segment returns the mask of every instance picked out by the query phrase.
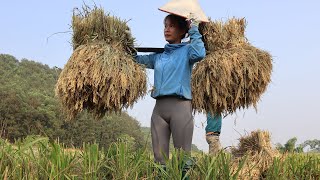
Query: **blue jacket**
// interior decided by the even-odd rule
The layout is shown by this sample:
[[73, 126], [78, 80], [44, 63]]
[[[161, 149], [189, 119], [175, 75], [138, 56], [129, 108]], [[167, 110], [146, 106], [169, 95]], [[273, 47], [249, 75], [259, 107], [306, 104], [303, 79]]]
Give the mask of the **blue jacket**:
[[203, 41], [202, 40], [202, 36], [199, 32], [197, 26], [192, 26], [189, 30], [190, 39], [190, 43], [170, 44], [166, 44], [164, 48], [164, 52], [162, 53], [146, 55], [137, 55], [135, 58], [137, 62], [146, 66], [147, 68], [154, 69], [154, 88], [151, 94], [152, 98], [156, 98], [161, 96], [172, 95], [191, 100], [192, 99], [191, 92], [191, 78], [192, 68], [194, 64], [204, 58], [206, 53]]

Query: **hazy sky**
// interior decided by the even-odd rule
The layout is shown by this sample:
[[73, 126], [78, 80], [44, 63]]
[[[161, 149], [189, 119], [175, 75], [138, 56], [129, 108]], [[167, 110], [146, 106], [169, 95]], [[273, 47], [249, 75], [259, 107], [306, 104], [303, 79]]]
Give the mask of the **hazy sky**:
[[[260, 129], [270, 131], [273, 143], [285, 143], [288, 139], [296, 136], [299, 144], [308, 139], [320, 139], [320, 120], [319, 116], [320, 88], [319, 82], [320, 74], [320, 1], [316, 0], [303, 1], [295, 0], [243, 1], [229, 0], [223, 1], [199, 0], [204, 12], [214, 20], [226, 20], [231, 17], [245, 17], [248, 22], [245, 35], [254, 46], [268, 51], [273, 55], [274, 63], [274, 68], [272, 76], [272, 82], [258, 105], [258, 113], [252, 108], [239, 112], [235, 115], [226, 117], [223, 121], [221, 140], [224, 147], [236, 144], [239, 137], [253, 130]], [[84, 4], [82, 0], [65, 1], [59, 0], [53, 1], [33, 0], [25, 1], [11, 0], [0, 2], [0, 53], [5, 53], [13, 55], [18, 59], [25, 58], [47, 64], [51, 67], [56, 66], [63, 68], [72, 53], [71, 40], [71, 31], [70, 27], [73, 8], [80, 7]], [[128, 23], [133, 35], [137, 40], [138, 46], [163, 47], [166, 43], [163, 36], [163, 19], [167, 14], [158, 10], [159, 7], [165, 4], [168, 0], [146, 0], [126, 1], [96, 0], [95, 3], [106, 11], [124, 20], [130, 20]], [[138, 119], [142, 126], [150, 126], [150, 119], [155, 101], [148, 95], [140, 101], [128, 113]], [[198, 113], [195, 117], [195, 129], [193, 143], [203, 150], [208, 149], [204, 134], [205, 116]], [[148, 70], [150, 86], [153, 82], [153, 72]], [[89, 6], [93, 5], [93, 1], [84, 0]]]

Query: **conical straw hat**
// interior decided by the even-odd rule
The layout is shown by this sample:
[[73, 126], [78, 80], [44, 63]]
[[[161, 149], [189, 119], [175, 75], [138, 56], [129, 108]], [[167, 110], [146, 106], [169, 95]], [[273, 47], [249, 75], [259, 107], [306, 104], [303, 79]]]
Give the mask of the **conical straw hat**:
[[209, 22], [208, 18], [207, 17], [201, 8], [198, 2], [198, 0], [172, 0], [160, 8], [159, 9], [159, 10], [172, 14], [173, 14], [187, 18], [190, 14], [191, 13], [199, 20], [203, 22]]

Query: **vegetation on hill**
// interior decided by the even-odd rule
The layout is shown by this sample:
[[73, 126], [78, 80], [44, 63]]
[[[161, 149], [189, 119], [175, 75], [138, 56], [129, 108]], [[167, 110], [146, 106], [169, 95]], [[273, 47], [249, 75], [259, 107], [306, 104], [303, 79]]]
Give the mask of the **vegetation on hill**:
[[0, 54], [0, 122], [0, 133], [1, 137], [13, 142], [18, 139], [22, 139], [29, 135], [39, 135], [46, 136], [53, 140], [57, 139], [68, 146], [81, 147], [84, 142], [95, 142], [99, 143], [101, 147], [107, 148], [110, 144], [120, 138], [128, 136], [132, 138], [137, 146], [141, 146], [144, 141], [142, 132], [140, 130], [140, 124], [134, 119], [124, 112], [120, 114], [110, 114], [99, 120], [95, 120], [93, 116], [86, 112], [81, 114], [73, 121], [67, 121], [54, 94], [54, 88], [60, 73], [62, 69], [56, 68], [52, 68], [37, 62], [24, 59], [20, 61], [10, 55], [4, 54]]

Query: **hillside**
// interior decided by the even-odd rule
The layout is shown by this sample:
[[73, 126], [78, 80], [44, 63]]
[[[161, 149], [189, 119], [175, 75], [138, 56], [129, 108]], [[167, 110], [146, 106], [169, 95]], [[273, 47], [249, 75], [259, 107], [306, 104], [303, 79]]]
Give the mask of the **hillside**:
[[53, 68], [31, 60], [23, 59], [19, 61], [13, 56], [5, 54], [0, 54], [0, 99], [0, 133], [1, 137], [7, 139], [12, 142], [18, 139], [22, 139], [30, 135], [40, 135], [49, 137], [52, 140], [57, 139], [61, 142], [69, 146], [76, 147], [82, 146], [83, 142], [97, 142], [102, 146], [106, 148], [110, 143], [115, 141], [119, 138], [125, 136], [133, 137], [137, 146], [141, 146], [144, 142], [142, 133], [138, 121], [134, 119], [124, 112], [120, 114], [111, 114], [98, 121], [93, 118], [89, 113], [85, 112], [80, 115], [73, 121], [67, 121], [54, 94], [55, 85], [61, 71], [59, 68]]

